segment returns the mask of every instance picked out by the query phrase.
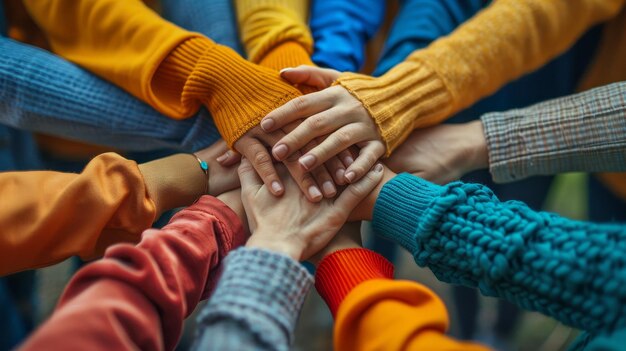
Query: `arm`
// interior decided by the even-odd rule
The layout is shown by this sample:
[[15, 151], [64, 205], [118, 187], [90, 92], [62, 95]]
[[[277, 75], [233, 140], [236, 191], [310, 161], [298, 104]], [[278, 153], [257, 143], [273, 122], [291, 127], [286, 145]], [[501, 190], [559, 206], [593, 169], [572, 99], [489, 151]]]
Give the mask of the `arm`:
[[241, 223], [232, 210], [218, 200], [207, 196], [187, 209], [176, 214], [170, 223], [161, 230], [147, 230], [138, 245], [122, 244], [110, 248], [103, 259], [90, 264], [79, 271], [66, 288], [54, 313], [21, 347], [25, 350], [36, 350], [54, 347], [95, 350], [132, 349], [173, 350], [181, 334], [184, 319], [192, 312], [199, 301], [208, 295], [210, 282], [220, 261], [230, 249], [243, 243], [244, 239]]
[[[425, 49], [414, 52], [404, 61], [379, 78], [374, 78], [347, 72], [336, 81], [363, 103], [376, 122], [389, 154], [404, 140], [413, 129], [435, 125], [485, 96], [489, 95], [508, 82], [542, 65], [569, 47], [587, 29], [618, 14], [624, 4], [624, 0], [586, 0], [573, 2], [566, 0], [534, 0], [520, 2], [516, 0], [503, 0], [495, 2], [449, 35], [438, 40]], [[495, 33], [492, 28], [499, 28]]]
[[235, 4], [237, 13], [237, 18], [244, 47], [250, 61], [278, 71], [284, 68], [302, 65], [313, 65], [310, 58], [312, 51], [312, 37], [307, 25], [307, 20], [309, 9], [309, 0], [236, 0]]
[[622, 299], [626, 294], [624, 243], [626, 239], [626, 227], [618, 225], [604, 225], [569, 220], [554, 214], [533, 211], [520, 202], [513, 201], [501, 203], [488, 188], [480, 185], [457, 182], [444, 186], [436, 185], [407, 174], [401, 174], [385, 184], [376, 201], [373, 224], [376, 232], [398, 243], [411, 252], [420, 266], [429, 267], [440, 280], [479, 288], [483, 294], [506, 299], [528, 310], [539, 311], [569, 325], [589, 331], [619, 327], [625, 324]]
[[312, 2], [310, 25], [314, 40], [314, 48], [313, 61], [320, 66], [332, 68], [341, 71], [359, 71], [364, 62], [365, 48], [366, 44], [376, 33], [383, 24], [387, 3], [381, 0], [360, 0], [356, 1], [340, 0], [316, 0]]
[[626, 82], [621, 82], [591, 90], [586, 92], [538, 104], [527, 108], [498, 113], [491, 113], [481, 117], [488, 149], [489, 169], [495, 182], [509, 182], [535, 175], [549, 175], [574, 171], [597, 172], [613, 172], [626, 171], [626, 160], [624, 156], [626, 148], [626, 121], [624, 117], [626, 110]]
[[133, 151], [141, 151], [168, 148], [179, 150], [192, 151], [209, 146], [220, 138], [219, 133], [205, 109], [201, 110], [197, 117], [179, 121], [166, 117], [122, 90], [104, 81], [63, 59], [46, 51], [5, 38], [0, 36], [0, 91], [0, 123], [24, 130], [46, 133], [81, 141], [90, 142]]
[[298, 316], [308, 292], [313, 283], [313, 278], [301, 264], [286, 256], [259, 249], [241, 248], [231, 253], [224, 262], [224, 271], [215, 292], [200, 314], [198, 321], [198, 333], [194, 348], [198, 350], [214, 349], [227, 350], [289, 350], [293, 342], [294, 332]]
[[405, 350], [488, 350], [484, 347], [476, 344], [457, 341], [445, 335], [449, 322], [445, 305], [434, 292], [419, 283], [407, 281], [393, 281], [393, 266], [381, 256], [369, 250], [357, 248], [337, 251], [325, 257], [320, 263], [316, 272], [316, 288], [329, 307], [335, 319], [334, 344], [336, 350], [371, 350], [382, 349]]

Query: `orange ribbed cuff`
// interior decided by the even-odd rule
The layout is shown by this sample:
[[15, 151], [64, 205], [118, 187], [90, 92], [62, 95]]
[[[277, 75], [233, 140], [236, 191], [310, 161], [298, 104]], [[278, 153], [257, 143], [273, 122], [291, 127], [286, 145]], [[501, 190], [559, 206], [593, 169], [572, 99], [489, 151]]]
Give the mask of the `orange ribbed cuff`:
[[380, 255], [370, 250], [358, 248], [337, 251], [323, 258], [316, 271], [316, 280], [315, 285], [318, 292], [326, 302], [334, 318], [341, 303], [354, 288], [363, 282], [374, 279], [392, 279], [394, 268], [392, 264]]
[[405, 62], [398, 65], [384, 75], [378, 78], [354, 73], [343, 73], [333, 85], [339, 84], [345, 88], [363, 104], [377, 124], [381, 136], [386, 145], [387, 156], [404, 141], [414, 129], [428, 127], [439, 123], [451, 115], [452, 107], [452, 96], [441, 79], [434, 70], [424, 64], [412, 62]]
[[310, 57], [310, 53], [300, 44], [294, 41], [286, 41], [267, 53], [261, 60], [259, 64], [274, 70], [279, 71], [285, 68], [294, 67], [304, 65], [315, 66]]

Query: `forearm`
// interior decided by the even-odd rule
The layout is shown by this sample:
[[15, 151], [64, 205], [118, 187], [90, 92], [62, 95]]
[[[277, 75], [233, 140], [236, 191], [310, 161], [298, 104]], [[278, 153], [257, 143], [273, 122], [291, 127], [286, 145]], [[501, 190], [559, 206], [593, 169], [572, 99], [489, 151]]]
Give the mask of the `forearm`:
[[527, 108], [498, 113], [490, 113], [481, 117], [488, 148], [490, 171], [495, 182], [509, 182], [536, 175], [549, 175], [575, 171], [592, 172], [617, 172], [626, 170], [626, 121], [623, 117], [626, 113], [626, 82], [621, 82], [595, 89], [582, 93], [538, 104]]
[[363, 64], [365, 53], [365, 47], [367, 43], [379, 29], [384, 19], [387, 3], [381, 0], [338, 1], [334, 0], [317, 0], [312, 2], [310, 26], [314, 40], [314, 49], [313, 60], [317, 65], [335, 69], [342, 72], [347, 71], [358, 72]]
[[296, 321], [307, 293], [313, 282], [307, 271], [297, 262], [285, 256], [259, 249], [242, 248], [234, 252], [226, 259], [223, 273], [215, 293], [201, 313], [198, 322], [198, 335], [194, 348], [200, 350], [209, 348], [234, 350], [253, 349], [258, 350], [289, 350], [292, 343]]
[[446, 186], [439, 186], [404, 173], [386, 184], [377, 201], [374, 214], [374, 227], [377, 233], [397, 242], [412, 252], [418, 264], [429, 268], [443, 281], [479, 288], [486, 295], [504, 298], [526, 309], [539, 311], [578, 328], [592, 331], [624, 325], [622, 299], [626, 292], [620, 276], [623, 267], [609, 273], [605, 266], [626, 267], [622, 244], [626, 238], [626, 231], [623, 226], [594, 224], [569, 220], [553, 214], [533, 211], [519, 202], [500, 202], [488, 188], [477, 184], [452, 183]]
[[38, 349], [56, 346], [71, 349], [158, 349], [173, 350], [181, 334], [183, 319], [191, 313], [202, 297], [208, 294], [207, 287], [217, 265], [230, 248], [243, 243], [243, 235], [240, 224], [234, 213], [217, 199], [206, 197], [199, 202], [175, 215], [170, 223], [160, 230], [146, 231], [138, 245], [118, 245], [108, 250], [104, 258], [81, 269], [68, 285], [52, 317], [28, 340], [23, 349]]

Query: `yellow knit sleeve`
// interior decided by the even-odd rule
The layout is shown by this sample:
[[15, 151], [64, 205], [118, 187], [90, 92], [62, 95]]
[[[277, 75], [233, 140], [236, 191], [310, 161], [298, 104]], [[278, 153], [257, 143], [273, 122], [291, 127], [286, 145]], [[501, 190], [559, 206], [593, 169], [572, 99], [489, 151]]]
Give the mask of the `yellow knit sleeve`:
[[3, 199], [0, 203], [0, 225], [2, 232], [0, 239], [0, 275], [54, 264], [74, 255], [89, 259], [102, 255], [106, 247], [119, 242], [138, 241], [142, 231], [150, 227], [156, 216], [155, 204], [149, 196], [143, 178], [136, 163], [113, 153], [107, 153], [94, 158], [80, 174], [44, 171], [0, 173], [0, 187]]
[[307, 25], [307, 20], [309, 9], [309, 0], [235, 0], [238, 22], [242, 40], [247, 54], [250, 61], [277, 70], [287, 67], [293, 67], [304, 64], [309, 65], [313, 64], [310, 58], [313, 40]]
[[438, 296], [428, 288], [418, 283], [410, 281], [395, 281], [387, 279], [372, 279], [359, 284], [349, 293], [341, 304], [337, 313], [334, 330], [334, 349], [339, 351], [346, 350], [415, 350], [450, 351], [454, 350], [475, 351], [489, 351], [486, 347], [474, 343], [457, 341], [445, 335], [449, 322], [446, 307]]
[[454, 31], [451, 35], [439, 39], [425, 49], [414, 52], [404, 61], [379, 78], [350, 73], [343, 74], [336, 83], [343, 86], [362, 102], [376, 122], [390, 154], [409, 134], [414, 128], [427, 127], [439, 123], [464, 108], [491, 94], [507, 83], [541, 66], [570, 47], [584, 32], [594, 25], [617, 15], [624, 6], [626, 0], [498, 0]]

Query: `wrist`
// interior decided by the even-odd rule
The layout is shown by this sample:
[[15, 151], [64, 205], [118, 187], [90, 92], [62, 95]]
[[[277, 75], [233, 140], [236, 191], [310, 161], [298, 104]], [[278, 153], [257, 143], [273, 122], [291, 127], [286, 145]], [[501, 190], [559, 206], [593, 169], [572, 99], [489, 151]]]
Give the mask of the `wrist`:
[[143, 176], [148, 193], [155, 204], [156, 208], [157, 216], [159, 216], [166, 211], [178, 207], [187, 206], [191, 204], [202, 195], [206, 188], [206, 177], [199, 166], [196, 158], [190, 154], [178, 154], [159, 159], [139, 165], [139, 169]]
[[468, 158], [470, 164], [468, 167], [467, 172], [480, 169], [484, 169], [489, 167], [488, 152], [487, 142], [485, 137], [483, 125], [481, 120], [477, 120], [465, 124], [464, 128], [466, 129], [465, 133], [467, 140], [471, 143], [468, 149], [471, 152]]
[[304, 248], [289, 242], [285, 242], [284, 240], [276, 239], [272, 239], [270, 235], [260, 233], [257, 230], [250, 238], [246, 244], [246, 247], [263, 249], [269, 251], [284, 255], [293, 259], [300, 262], [304, 249]]

